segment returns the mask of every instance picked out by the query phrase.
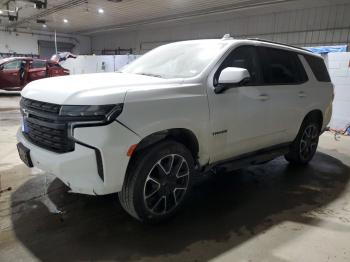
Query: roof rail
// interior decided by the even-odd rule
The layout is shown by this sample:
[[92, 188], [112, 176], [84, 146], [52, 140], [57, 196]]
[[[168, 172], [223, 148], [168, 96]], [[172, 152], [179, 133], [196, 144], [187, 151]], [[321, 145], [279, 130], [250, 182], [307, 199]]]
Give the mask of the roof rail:
[[233, 36], [232, 38], [230, 34], [225, 34], [222, 39], [223, 40], [232, 40], [233, 38]]
[[308, 52], [312, 53], [312, 52], [304, 48], [298, 47], [291, 45], [279, 42], [262, 39], [256, 38], [249, 38], [246, 40], [251, 40], [267, 43], [269, 43], [281, 45], [288, 47], [294, 48], [297, 49]]

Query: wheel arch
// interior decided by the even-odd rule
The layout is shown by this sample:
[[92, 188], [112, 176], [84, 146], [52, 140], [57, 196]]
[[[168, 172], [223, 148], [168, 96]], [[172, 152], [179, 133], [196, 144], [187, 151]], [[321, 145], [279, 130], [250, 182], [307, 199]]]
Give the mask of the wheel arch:
[[320, 129], [322, 129], [323, 123], [323, 114], [321, 110], [319, 109], [315, 109], [311, 111], [304, 117], [302, 124], [303, 123], [305, 123], [305, 121], [312, 120], [316, 120], [319, 125]]
[[296, 129], [299, 125], [299, 127], [296, 131], [296, 133], [293, 141], [295, 140], [300, 133], [303, 126], [306, 122], [307, 121], [312, 120], [316, 120], [316, 121], [319, 125], [320, 129], [320, 133], [322, 131], [323, 123], [323, 114], [321, 110], [319, 109], [313, 109], [308, 112], [299, 124], [296, 125]]
[[191, 130], [184, 128], [171, 128], [173, 129], [168, 129], [160, 131], [155, 132], [147, 136], [140, 141], [136, 147], [135, 152], [138, 152], [153, 145], [162, 141], [166, 139], [170, 139], [180, 143], [187, 147], [191, 153], [195, 161], [197, 160], [199, 151], [199, 143], [197, 138], [195, 134]]

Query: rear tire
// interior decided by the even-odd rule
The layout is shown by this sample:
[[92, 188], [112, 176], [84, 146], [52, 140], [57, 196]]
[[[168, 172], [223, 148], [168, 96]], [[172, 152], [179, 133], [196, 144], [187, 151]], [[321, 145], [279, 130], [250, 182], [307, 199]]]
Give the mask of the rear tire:
[[305, 119], [296, 138], [293, 142], [290, 148], [290, 151], [285, 155], [285, 159], [292, 164], [301, 165], [306, 165], [311, 161], [315, 154], [317, 149], [320, 133], [320, 126], [318, 122], [314, 119], [310, 117]]
[[128, 168], [122, 191], [118, 194], [121, 205], [130, 215], [142, 222], [149, 223], [157, 223], [167, 219], [174, 215], [182, 206], [191, 187], [191, 179], [194, 167], [194, 163], [193, 158], [189, 150], [183, 145], [174, 141], [163, 141], [151, 147], [136, 153], [131, 162]]

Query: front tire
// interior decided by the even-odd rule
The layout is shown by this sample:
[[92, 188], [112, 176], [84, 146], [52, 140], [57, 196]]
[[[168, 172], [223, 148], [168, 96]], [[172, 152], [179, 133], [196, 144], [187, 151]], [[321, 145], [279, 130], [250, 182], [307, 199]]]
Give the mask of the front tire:
[[169, 218], [175, 214], [183, 204], [190, 189], [191, 185], [191, 177], [194, 167], [193, 157], [187, 148], [183, 145], [174, 141], [163, 141], [150, 148], [135, 153], [135, 157], [131, 161], [126, 176], [122, 191], [118, 194], [121, 204], [126, 211], [135, 218], [143, 222], [150, 223], [157, 223]]
[[306, 119], [303, 123], [299, 132], [296, 138], [292, 144], [289, 153], [285, 155], [286, 160], [292, 164], [301, 165], [305, 165], [309, 163], [315, 155], [317, 148], [319, 140], [320, 132], [320, 127], [316, 120], [310, 119]]

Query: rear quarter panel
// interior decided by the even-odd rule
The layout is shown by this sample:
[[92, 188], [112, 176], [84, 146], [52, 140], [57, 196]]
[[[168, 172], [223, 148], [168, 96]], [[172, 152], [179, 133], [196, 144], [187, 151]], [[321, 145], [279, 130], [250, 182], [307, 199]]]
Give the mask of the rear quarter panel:
[[[305, 58], [302, 57], [301, 60], [307, 73], [309, 78], [309, 82], [307, 84], [306, 90], [307, 97], [303, 103], [304, 116], [310, 112], [314, 110], [321, 110], [323, 115], [323, 121], [322, 130], [329, 124], [331, 118], [332, 112], [332, 105], [333, 101], [334, 89], [332, 82], [321, 82], [317, 80]], [[298, 127], [299, 129], [301, 124], [304, 119], [301, 119]]]

